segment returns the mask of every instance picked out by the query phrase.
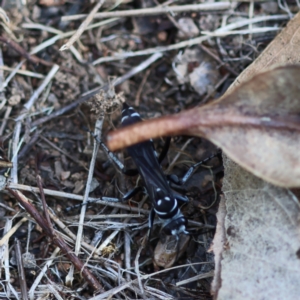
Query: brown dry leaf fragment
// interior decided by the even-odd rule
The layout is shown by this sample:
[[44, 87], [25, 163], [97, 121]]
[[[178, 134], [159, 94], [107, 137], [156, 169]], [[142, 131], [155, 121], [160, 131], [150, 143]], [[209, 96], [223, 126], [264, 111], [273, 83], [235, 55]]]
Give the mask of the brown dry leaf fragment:
[[82, 193], [82, 191], [84, 187], [85, 186], [83, 181], [81, 180], [79, 180], [75, 182], [75, 189], [73, 191], [74, 194], [79, 194], [81, 191]]
[[223, 251], [222, 272], [222, 285], [218, 294], [218, 299], [226, 300], [243, 299], [298, 299], [300, 294], [299, 280], [300, 276], [300, 259], [297, 255], [300, 251], [300, 206], [296, 197], [288, 190], [276, 187], [259, 179], [224, 157], [225, 176], [223, 185], [223, 189], [226, 199], [227, 216], [225, 222], [229, 247]]
[[181, 39], [185, 39], [188, 35], [188, 37], [193, 37], [198, 36], [200, 32], [198, 28], [194, 22], [192, 18], [185, 17], [178, 19], [178, 24], [180, 28], [180, 29], [177, 34], [177, 37]]
[[174, 63], [176, 62], [176, 67], [174, 64], [174, 70], [177, 80], [179, 84], [189, 83], [200, 96], [202, 96], [207, 93], [211, 91], [220, 79], [220, 73], [216, 62], [198, 47], [194, 47], [191, 49], [186, 49], [182, 55], [178, 55], [175, 60]]
[[164, 242], [160, 240], [157, 245], [154, 252], [154, 260], [156, 264], [157, 265], [161, 267], [168, 268], [172, 267], [176, 261], [185, 251], [188, 245], [190, 238], [189, 236], [181, 234], [179, 240], [177, 240], [175, 236], [166, 236], [166, 238]]
[[65, 0], [40, 0], [39, 3], [40, 5], [47, 6], [59, 6], [65, 4]]
[[120, 146], [125, 146], [154, 137], [176, 135], [182, 134], [205, 137], [220, 147], [232, 159], [257, 176], [277, 185], [287, 187], [295, 187], [300, 186], [300, 157], [297, 152], [300, 147], [300, 102], [297, 98], [300, 94], [300, 66], [279, 67], [279, 68], [257, 75], [219, 100], [205, 106], [185, 111], [179, 114], [148, 121], [116, 131], [108, 137], [108, 146], [114, 150]]

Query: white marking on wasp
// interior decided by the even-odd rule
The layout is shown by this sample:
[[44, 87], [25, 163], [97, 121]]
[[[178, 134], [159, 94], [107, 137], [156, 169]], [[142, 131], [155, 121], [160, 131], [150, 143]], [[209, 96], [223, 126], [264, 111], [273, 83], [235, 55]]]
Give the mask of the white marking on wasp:
[[156, 189], [157, 193], [158, 192], [162, 190], [159, 188]]
[[131, 117], [140, 117], [140, 115], [136, 112], [135, 112], [131, 114]]
[[177, 205], [177, 200], [175, 199], [173, 208], [169, 211], [172, 212], [175, 208], [176, 210], [176, 208], [178, 204]]
[[177, 236], [177, 229], [173, 229], [171, 232], [171, 234], [175, 236], [176, 234]]
[[185, 229], [186, 229], [185, 225], [182, 225], [178, 228], [180, 229], [174, 229], [171, 231], [172, 235], [176, 236], [180, 234], [181, 233], [189, 234], [188, 233]]
[[157, 202], [157, 205], [161, 206], [160, 205], [162, 204], [162, 200], [160, 198]]
[[125, 122], [123, 121], [128, 118], [128, 116], [124, 116], [121, 121], [121, 122]]
[[157, 215], [162, 216], [162, 215], [166, 215], [169, 213], [167, 212], [163, 212], [159, 211], [156, 209], [154, 209]]
[[170, 198], [168, 197], [163, 198], [167, 201], [170, 201]]

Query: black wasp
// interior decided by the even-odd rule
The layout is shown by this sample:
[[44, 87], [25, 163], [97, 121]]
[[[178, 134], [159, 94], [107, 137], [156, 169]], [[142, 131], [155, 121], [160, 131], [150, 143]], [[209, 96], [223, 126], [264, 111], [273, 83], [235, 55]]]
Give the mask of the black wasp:
[[[123, 164], [109, 150], [104, 143], [100, 142], [102, 147], [113, 161], [124, 174], [129, 175], [136, 175], [139, 173], [143, 180], [147, 192], [152, 203], [152, 209], [149, 218], [149, 229], [151, 230], [154, 221], [155, 213], [163, 221], [162, 230], [167, 235], [173, 235], [177, 237], [180, 233], [189, 234], [187, 230], [188, 222], [180, 210], [178, 201], [182, 201], [187, 202], [189, 199], [181, 195], [171, 189], [166, 176], [162, 171], [160, 163], [169, 146], [165, 147], [166, 151], [157, 157], [152, 139], [132, 146], [127, 148], [128, 153], [136, 165], [137, 170], [126, 170]], [[132, 107], [130, 107], [125, 103], [123, 103], [122, 116], [122, 127], [143, 121], [140, 116]], [[190, 176], [194, 169], [216, 155], [212, 155], [212, 156], [202, 161], [191, 167], [180, 183], [184, 183]], [[138, 188], [126, 194], [123, 198], [126, 200], [132, 197], [141, 188]]]

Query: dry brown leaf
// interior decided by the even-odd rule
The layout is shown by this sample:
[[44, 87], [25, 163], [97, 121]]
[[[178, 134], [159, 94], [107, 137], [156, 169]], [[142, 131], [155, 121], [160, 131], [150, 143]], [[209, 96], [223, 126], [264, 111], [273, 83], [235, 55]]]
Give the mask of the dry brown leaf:
[[205, 106], [185, 111], [179, 114], [143, 122], [133, 126], [122, 129], [111, 134], [108, 139], [108, 145], [113, 150], [154, 137], [176, 135], [182, 134], [205, 137], [220, 147], [232, 159], [259, 177], [277, 185], [287, 187], [295, 187], [300, 186], [300, 157], [297, 152], [300, 147], [300, 102], [297, 97], [300, 93], [300, 66], [289, 66], [278, 68], [256, 76], [249, 81], [244, 83], [221, 99]]
[[223, 189], [226, 198], [227, 214], [225, 223], [229, 248], [223, 251], [222, 270], [221, 274], [222, 284], [218, 294], [218, 299], [226, 300], [243, 299], [298, 299], [300, 294], [299, 280], [300, 276], [300, 206], [296, 197], [288, 190], [276, 187], [263, 181], [244, 170], [232, 161], [224, 158], [224, 167], [226, 172], [223, 184]]
[[182, 234], [179, 239], [178, 241], [176, 236], [166, 236], [166, 238], [164, 242], [160, 240], [157, 245], [154, 252], [154, 260], [156, 264], [157, 265], [161, 267], [168, 268], [172, 267], [174, 264], [181, 256], [185, 251], [189, 243], [190, 239], [190, 237]]
[[[220, 100], [209, 105], [184, 112], [180, 114], [149, 121], [111, 133], [108, 137], [108, 145], [113, 151], [147, 139], [161, 136], [185, 134], [190, 135], [203, 136], [209, 139], [222, 148], [226, 154], [245, 168], [260, 177], [279, 186], [290, 187], [300, 187], [300, 158], [297, 154], [300, 141], [299, 130], [300, 126], [298, 98], [300, 90], [298, 83], [300, 78], [299, 67], [291, 67], [283, 68], [263, 74], [247, 83], [250, 78], [262, 70], [271, 69], [275, 66], [283, 64], [294, 64], [300, 62], [300, 55], [298, 50], [300, 45], [300, 12], [288, 24], [285, 28], [267, 48], [258, 59], [239, 76], [229, 90]], [[246, 85], [240, 87], [241, 81]]]

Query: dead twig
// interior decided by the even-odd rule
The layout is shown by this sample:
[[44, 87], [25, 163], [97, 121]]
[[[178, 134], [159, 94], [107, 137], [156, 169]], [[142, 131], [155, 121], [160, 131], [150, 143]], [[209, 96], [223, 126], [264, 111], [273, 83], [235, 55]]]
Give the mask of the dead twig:
[[[174, 6], [160, 6], [153, 8], [146, 8], [131, 10], [117, 11], [96, 13], [94, 16], [94, 19], [98, 19], [114, 17], [131, 17], [138, 16], [155, 15], [166, 14], [171, 12], [174, 13], [178, 13], [192, 11], [207, 11], [226, 10], [231, 8], [233, 4], [227, 1], [222, 2], [206, 3], [186, 5]], [[67, 16], [62, 17], [61, 21], [69, 21], [74, 20], [83, 19], [88, 15], [84, 14], [79, 15]]]
[[[141, 213], [147, 215], [149, 214], [149, 210], [144, 209], [135, 207], [131, 207], [131, 206], [120, 203], [118, 203], [119, 199], [115, 198], [105, 197], [98, 198], [88, 197], [88, 201], [94, 202], [103, 205], [107, 206], [116, 207], [134, 212]], [[47, 189], [43, 189], [44, 193], [51, 196], [65, 198], [69, 199], [82, 201], [83, 200], [83, 196], [70, 193], [68, 193]], [[6, 186], [12, 189], [16, 189], [26, 191], [37, 193], [39, 193], [39, 189], [38, 188], [20, 184], [9, 182]]]
[[75, 41], [79, 39], [82, 34], [93, 19], [97, 11], [98, 11], [105, 1], [106, 0], [100, 0], [95, 6], [92, 10], [88, 15], [85, 21], [83, 22], [82, 23], [78, 29], [74, 34], [69, 40], [69, 41], [60, 48], [60, 51], [64, 51], [69, 49], [74, 43]]
[[22, 255], [21, 247], [20, 243], [18, 239], [16, 239], [14, 243], [15, 254], [16, 262], [17, 260], [18, 275], [20, 284], [22, 299], [27, 300], [28, 300], [28, 293], [26, 279], [23, 262]]

